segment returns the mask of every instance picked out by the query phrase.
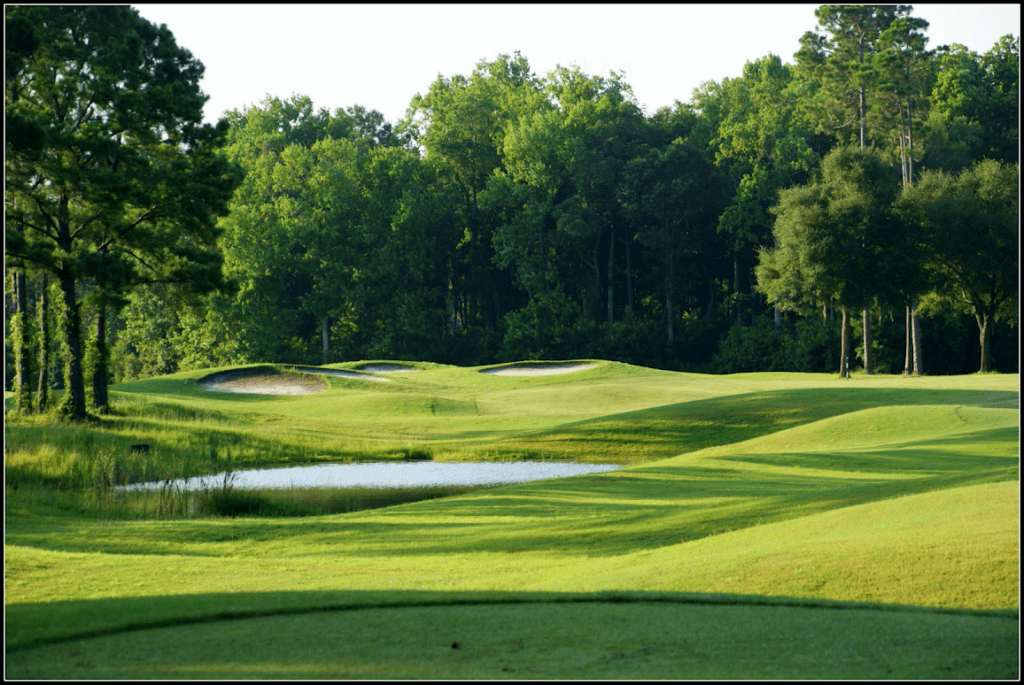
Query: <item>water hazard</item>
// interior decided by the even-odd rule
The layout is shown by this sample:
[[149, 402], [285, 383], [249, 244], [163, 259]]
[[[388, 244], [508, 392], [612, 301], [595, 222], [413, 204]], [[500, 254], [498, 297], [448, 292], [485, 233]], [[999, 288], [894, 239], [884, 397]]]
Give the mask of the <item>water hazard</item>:
[[[620, 469], [622, 465], [539, 461], [489, 462], [447, 462], [381, 462], [308, 466], [240, 471], [232, 473], [229, 481], [233, 487], [243, 489], [262, 489], [356, 487], [370, 488], [460, 485], [498, 485], [520, 483], [552, 478], [604, 472]], [[197, 490], [224, 486], [225, 473], [170, 482], [180, 490]], [[166, 481], [121, 486], [127, 489], [159, 489], [167, 486]]]

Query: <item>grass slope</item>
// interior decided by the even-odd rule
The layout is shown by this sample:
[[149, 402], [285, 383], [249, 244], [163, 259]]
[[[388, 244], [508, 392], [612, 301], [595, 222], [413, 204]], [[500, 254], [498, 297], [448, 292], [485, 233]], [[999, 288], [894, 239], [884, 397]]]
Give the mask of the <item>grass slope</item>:
[[[434, 364], [385, 384], [329, 378], [327, 393], [289, 398], [218, 396], [195, 389], [193, 373], [122, 386], [124, 414], [110, 422], [106, 434], [132, 436], [142, 421], [151, 435], [210, 429], [243, 458], [260, 461], [234, 442], [259, 433], [300, 458], [305, 440], [315, 441], [325, 453], [375, 445], [379, 454], [418, 436], [440, 455], [461, 458], [529, 453], [634, 463], [622, 471], [518, 485], [376, 511], [292, 519], [112, 520], [100, 513], [74, 512], [23, 490], [7, 490], [6, 584], [8, 676], [25, 677], [523, 677], [1014, 677], [1019, 589], [1018, 377], [839, 379], [786, 373], [703, 378], [602, 362], [597, 368], [565, 376], [500, 377]], [[251, 647], [290, 629], [314, 635], [326, 620], [346, 639], [276, 650]], [[31, 471], [47, 453], [32, 446], [33, 432], [56, 429], [24, 424], [8, 465]], [[225, 636], [218, 649], [188, 648], [189, 665], [157, 644], [208, 644], [207, 628]], [[141, 657], [127, 664], [109, 646], [131, 639]], [[692, 627], [707, 623], [719, 626], [717, 643]], [[964, 640], [985, 646], [967, 659]], [[835, 629], [855, 637], [835, 645]], [[743, 643], [745, 659], [727, 656]]]

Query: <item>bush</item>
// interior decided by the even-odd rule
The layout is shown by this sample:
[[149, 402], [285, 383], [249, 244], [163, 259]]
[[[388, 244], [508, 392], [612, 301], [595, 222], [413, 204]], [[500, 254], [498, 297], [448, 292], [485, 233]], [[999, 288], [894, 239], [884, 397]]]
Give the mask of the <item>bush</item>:
[[731, 327], [719, 342], [718, 351], [714, 356], [711, 366], [713, 372], [723, 374], [734, 373], [780, 371], [815, 373], [828, 373], [838, 369], [838, 348], [840, 343], [837, 323], [824, 326], [817, 316], [799, 318], [792, 322], [784, 319], [777, 328], [773, 317], [766, 316], [757, 318], [754, 325], [749, 327]]
[[765, 318], [758, 318], [752, 327], [731, 327], [720, 342], [718, 352], [713, 356], [712, 365], [714, 372], [724, 374], [763, 371], [792, 370], [787, 368], [786, 340], [781, 330], [776, 328], [773, 321]]
[[590, 320], [583, 318], [579, 305], [567, 297], [559, 288], [551, 292], [543, 294], [516, 311], [510, 312], [502, 319], [503, 336], [501, 358], [508, 360], [527, 360], [560, 359], [586, 357], [588, 350], [592, 348], [597, 326]]

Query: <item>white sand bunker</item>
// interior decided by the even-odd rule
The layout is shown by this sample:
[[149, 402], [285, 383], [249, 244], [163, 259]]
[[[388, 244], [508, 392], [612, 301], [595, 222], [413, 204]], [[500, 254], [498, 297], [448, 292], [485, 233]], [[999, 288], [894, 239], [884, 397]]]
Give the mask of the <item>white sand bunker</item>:
[[305, 374], [281, 372], [269, 367], [259, 367], [224, 372], [211, 375], [198, 380], [196, 384], [208, 391], [249, 394], [290, 395], [301, 395], [323, 392], [327, 387], [325, 379]]
[[352, 379], [383, 382], [390, 382], [390, 379], [380, 377], [357, 371], [342, 370], [317, 367], [311, 367], [297, 366], [288, 368], [301, 372], [311, 374], [319, 374]]
[[271, 367], [254, 367], [217, 373], [198, 380], [196, 384], [208, 391], [250, 394], [289, 395], [302, 395], [322, 392], [327, 389], [327, 383], [322, 376], [327, 375], [352, 379], [386, 382], [391, 380], [361, 372], [313, 367], [289, 367], [288, 371], [283, 372]]
[[358, 367], [358, 371], [374, 374], [381, 374], [420, 371], [415, 367], [392, 363], [377, 363], [375, 364], [368, 364]]
[[506, 376], [532, 376], [566, 374], [589, 369], [595, 367], [597, 363], [579, 362], [563, 362], [541, 363], [524, 362], [481, 370], [481, 373]]

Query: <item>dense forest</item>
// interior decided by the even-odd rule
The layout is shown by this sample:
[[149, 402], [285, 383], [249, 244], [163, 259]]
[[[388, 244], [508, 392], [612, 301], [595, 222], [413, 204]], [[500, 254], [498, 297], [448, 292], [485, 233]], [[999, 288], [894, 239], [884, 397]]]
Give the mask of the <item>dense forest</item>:
[[1018, 372], [1019, 190], [1019, 37], [1006, 35], [982, 55], [956, 44], [928, 49], [927, 23], [908, 6], [820, 6], [790, 65], [774, 54], [749, 63], [737, 77], [706, 82], [685, 100], [652, 113], [640, 109], [623, 74], [593, 75], [565, 66], [539, 78], [519, 52], [478, 63], [469, 75], [440, 76], [412, 98], [405, 118], [395, 123], [358, 104], [329, 113], [305, 97], [273, 98], [230, 114], [217, 126], [202, 125], [201, 63], [129, 8], [8, 7], [6, 11], [6, 388], [17, 390], [22, 409], [46, 407], [48, 389], [65, 388], [77, 408], [106, 406], [106, 384], [187, 369], [260, 362], [319, 364], [361, 359], [423, 360], [463, 365], [534, 359], [602, 358], [667, 369], [717, 373], [776, 371], [957, 374], [984, 371]]

